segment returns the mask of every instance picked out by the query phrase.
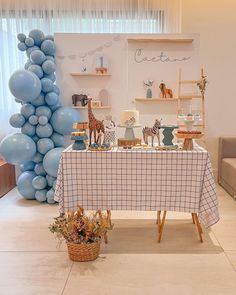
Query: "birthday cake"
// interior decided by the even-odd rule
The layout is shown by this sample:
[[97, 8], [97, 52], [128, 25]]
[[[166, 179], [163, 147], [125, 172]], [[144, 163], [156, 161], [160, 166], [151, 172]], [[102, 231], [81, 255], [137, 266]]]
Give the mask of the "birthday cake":
[[121, 124], [127, 126], [134, 126], [139, 124], [139, 112], [136, 110], [124, 110], [123, 112], [122, 110], [121, 117]]

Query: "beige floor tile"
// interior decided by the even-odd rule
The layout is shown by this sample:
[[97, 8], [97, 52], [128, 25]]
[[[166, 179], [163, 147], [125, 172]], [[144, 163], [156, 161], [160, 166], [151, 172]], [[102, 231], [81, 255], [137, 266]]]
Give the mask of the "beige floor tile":
[[0, 252], [0, 294], [3, 295], [61, 295], [68, 276], [71, 269], [72, 264], [64, 253], [54, 253], [50, 252], [46, 253], [34, 253]]
[[213, 232], [221, 247], [226, 251], [235, 250], [236, 252], [236, 220], [232, 221], [226, 220], [222, 220], [216, 224], [212, 227], [212, 232]]
[[235, 294], [236, 286], [236, 275], [232, 267], [228, 262], [224, 254], [162, 254], [156, 255], [152, 254], [146, 255], [139, 255], [135, 254], [131, 255], [109, 255], [94, 262], [84, 263], [75, 263], [72, 268], [72, 271], [64, 291], [63, 295], [75, 295], [80, 294], [87, 295], [91, 294], [102, 295], [152, 295], [160, 294], [171, 295], [175, 294], [190, 295], [231, 295]]
[[236, 272], [236, 251], [226, 251], [225, 253], [227, 256], [230, 262], [233, 266], [235, 269]]

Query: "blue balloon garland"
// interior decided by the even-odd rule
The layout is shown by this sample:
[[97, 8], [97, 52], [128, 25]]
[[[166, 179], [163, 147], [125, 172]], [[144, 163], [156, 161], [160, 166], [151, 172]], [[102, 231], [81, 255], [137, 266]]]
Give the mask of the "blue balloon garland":
[[11, 125], [16, 128], [21, 128], [22, 133], [10, 134], [3, 139], [0, 144], [0, 153], [7, 162], [19, 166], [21, 173], [17, 181], [17, 188], [21, 195], [26, 199], [32, 199], [51, 204], [55, 203], [54, 198], [56, 179], [59, 163], [60, 156], [64, 149], [65, 143], [64, 136], [71, 134], [73, 123], [80, 121], [80, 116], [77, 110], [69, 108], [62, 107], [59, 99], [60, 91], [58, 87], [54, 84], [56, 80], [55, 71], [56, 67], [55, 60], [56, 47], [54, 41], [54, 37], [50, 35], [45, 36], [43, 32], [37, 29], [31, 31], [28, 37], [22, 33], [16, 35], [19, 41], [18, 48], [21, 51], [25, 51], [29, 59], [26, 63], [23, 70], [19, 70], [12, 74], [9, 81], [9, 87], [11, 92], [15, 97], [15, 101], [22, 104], [20, 113], [13, 114], [9, 121]]

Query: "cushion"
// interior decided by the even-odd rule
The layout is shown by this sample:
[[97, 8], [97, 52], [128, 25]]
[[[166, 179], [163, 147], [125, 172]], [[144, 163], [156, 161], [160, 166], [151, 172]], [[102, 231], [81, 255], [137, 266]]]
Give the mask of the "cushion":
[[236, 191], [236, 158], [226, 158], [222, 159], [222, 166], [221, 175], [223, 180], [228, 184]]

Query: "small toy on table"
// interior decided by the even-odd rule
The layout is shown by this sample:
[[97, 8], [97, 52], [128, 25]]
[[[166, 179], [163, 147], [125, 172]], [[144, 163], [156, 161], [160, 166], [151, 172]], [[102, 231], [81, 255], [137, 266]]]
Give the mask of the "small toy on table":
[[74, 142], [72, 146], [72, 150], [85, 150], [86, 148], [86, 142], [88, 139], [88, 137], [86, 133], [86, 129], [88, 129], [88, 122], [79, 122], [73, 124], [73, 129], [78, 130], [71, 133], [71, 139], [75, 141]]

